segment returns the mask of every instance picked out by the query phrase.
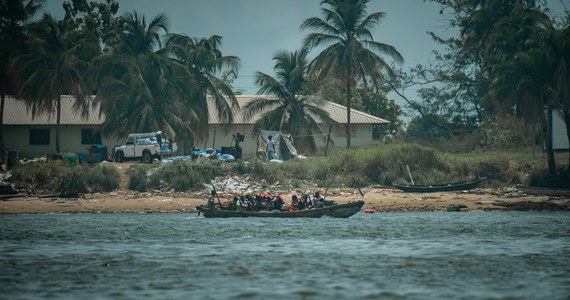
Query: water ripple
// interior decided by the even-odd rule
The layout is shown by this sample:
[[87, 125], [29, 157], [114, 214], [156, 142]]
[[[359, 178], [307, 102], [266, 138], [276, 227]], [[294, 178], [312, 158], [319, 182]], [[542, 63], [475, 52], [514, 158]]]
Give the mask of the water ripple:
[[0, 298], [11, 299], [76, 298], [127, 299], [175, 299], [184, 298], [207, 299], [440, 299], [444, 298], [463, 299], [485, 298], [502, 299], [567, 299], [570, 290], [570, 213], [538, 213], [521, 212], [497, 213], [473, 213], [469, 214], [419, 213], [358, 214], [349, 219], [234, 219], [218, 220], [180, 214], [149, 214], [0, 216]]

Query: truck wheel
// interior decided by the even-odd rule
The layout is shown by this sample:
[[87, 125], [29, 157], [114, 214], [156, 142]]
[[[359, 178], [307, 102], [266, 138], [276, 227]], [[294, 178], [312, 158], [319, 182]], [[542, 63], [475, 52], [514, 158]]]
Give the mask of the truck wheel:
[[124, 162], [124, 156], [123, 152], [117, 152], [115, 155], [115, 162], [120, 163]]
[[150, 152], [146, 151], [143, 154], [142, 158], [142, 162], [148, 164], [152, 163], [152, 154], [151, 156]]

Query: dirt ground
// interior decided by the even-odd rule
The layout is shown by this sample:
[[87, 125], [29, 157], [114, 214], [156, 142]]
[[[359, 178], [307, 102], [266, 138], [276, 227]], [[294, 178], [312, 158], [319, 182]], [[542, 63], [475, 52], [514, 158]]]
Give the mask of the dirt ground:
[[[362, 189], [363, 196], [356, 189], [334, 189], [326, 191], [326, 198], [335, 201], [340, 204], [360, 200], [366, 201], [363, 209], [385, 212], [426, 211], [445, 211], [449, 205], [467, 205], [472, 210], [570, 210], [570, 198], [526, 195], [514, 189], [499, 190], [493, 189], [480, 189], [468, 191], [425, 193], [406, 193], [395, 189], [370, 187]], [[123, 176], [119, 191], [110, 193], [94, 194], [85, 194], [78, 198], [58, 198], [35, 196], [4, 198], [0, 199], [0, 214], [72, 213], [121, 213], [125, 212], [136, 213], [185, 212], [191, 213], [196, 212], [195, 206], [206, 204], [208, 196], [207, 192], [199, 193], [141, 193], [127, 190], [125, 173], [130, 165], [121, 163], [120, 169]], [[227, 194], [220, 194], [221, 202], [226, 203], [232, 200], [233, 195]], [[287, 206], [293, 193], [299, 194], [303, 191], [291, 191], [284, 194]]]
[[[470, 210], [570, 210], [570, 199], [544, 196], [528, 196], [506, 197], [502, 194], [486, 193], [482, 194], [461, 192], [427, 193], [418, 194], [406, 193], [391, 189], [369, 188], [371, 189], [363, 189], [364, 198], [356, 191], [347, 190], [331, 191], [334, 193], [326, 197], [340, 203], [361, 200], [365, 201], [364, 209], [371, 209], [377, 211], [445, 211], [447, 206], [463, 204], [468, 206]], [[196, 212], [195, 207], [206, 203], [207, 194], [198, 196], [194, 194], [180, 193], [163, 193], [157, 194], [120, 191], [115, 193], [103, 194], [88, 194], [75, 199], [30, 197], [22, 197], [3, 199], [0, 203], [0, 214], [69, 213], [117, 213], [121, 212], [144, 213], [173, 212]], [[231, 195], [221, 195], [221, 202], [225, 203], [231, 199]], [[286, 195], [286, 199], [290, 200], [290, 195]]]

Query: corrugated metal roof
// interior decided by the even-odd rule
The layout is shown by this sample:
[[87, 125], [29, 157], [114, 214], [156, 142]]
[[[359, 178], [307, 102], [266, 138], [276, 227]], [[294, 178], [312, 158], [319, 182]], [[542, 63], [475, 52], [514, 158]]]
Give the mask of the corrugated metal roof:
[[[56, 118], [55, 113], [49, 114], [45, 113], [36, 115], [33, 119], [31, 112], [23, 101], [7, 95], [5, 105], [4, 125], [52, 125], [56, 123]], [[99, 106], [93, 107], [92, 108], [87, 119], [82, 118], [80, 113], [73, 109], [75, 97], [67, 95], [62, 95], [62, 104], [61, 125], [96, 125], [101, 124], [106, 120], [104, 116], [99, 117]], [[342, 124], [346, 122], [347, 112], [346, 107], [329, 101], [323, 101], [323, 109], [329, 112], [330, 117], [337, 122]], [[351, 124], [381, 124], [390, 123], [388, 121], [357, 110], [351, 109]], [[212, 99], [208, 96], [209, 118], [209, 124], [222, 124], [219, 119]], [[241, 110], [234, 113], [234, 124], [253, 124], [260, 116], [255, 116], [246, 121]], [[262, 96], [254, 96], [238, 95], [236, 98], [240, 107], [244, 107], [248, 103], [256, 99], [263, 98]]]
[[[6, 125], [52, 125], [56, 124], [55, 105], [53, 114], [44, 113], [38, 114], [34, 117], [32, 117], [32, 111], [26, 105], [24, 101], [8, 95], [5, 100], [4, 123]], [[87, 118], [83, 118], [80, 112], [72, 108], [75, 100], [75, 96], [66, 95], [62, 95], [61, 120], [61, 125], [98, 125], [103, 123], [105, 119], [104, 116], [99, 117], [99, 106], [92, 108]]]
[[[329, 116], [338, 123], [347, 123], [347, 110], [345, 106], [325, 100], [322, 107], [324, 110], [329, 112]], [[351, 112], [351, 124], [385, 124], [390, 122], [384, 119], [376, 117], [360, 111], [352, 109]], [[218, 117], [213, 101], [208, 101], [209, 115], [209, 124], [222, 124]], [[260, 116], [255, 116], [247, 121], [244, 117], [241, 111], [234, 114], [234, 124], [253, 124]], [[243, 107], [250, 102], [260, 98], [267, 98], [264, 96], [256, 96], [238, 95], [236, 98], [240, 107]]]

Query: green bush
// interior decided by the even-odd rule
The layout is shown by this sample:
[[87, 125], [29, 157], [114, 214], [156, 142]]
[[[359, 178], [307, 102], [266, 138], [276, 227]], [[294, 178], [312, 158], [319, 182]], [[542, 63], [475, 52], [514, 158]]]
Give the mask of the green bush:
[[[322, 187], [363, 187], [371, 184], [389, 186], [395, 183], [411, 182], [406, 166], [408, 166], [415, 184], [437, 184], [468, 180], [476, 176], [489, 178], [486, 184], [494, 185], [539, 183], [543, 185], [554, 180], [544, 175], [544, 160], [541, 149], [534, 151], [527, 149], [523, 151], [484, 151], [478, 150], [466, 153], [453, 154], [431, 147], [414, 144], [377, 144], [373, 147], [364, 149], [334, 150], [328, 157], [318, 156], [300, 160], [285, 161], [281, 164], [272, 164], [256, 158], [248, 161], [226, 162], [215, 160], [184, 161], [177, 160], [165, 165], [136, 165], [127, 170], [128, 182], [128, 189], [144, 192], [152, 190], [169, 191], [188, 191], [197, 189], [208, 183], [215, 177], [236, 174], [248, 177], [264, 186], [274, 185], [278, 182], [282, 185], [300, 188], [307, 184], [315, 184]], [[52, 162], [34, 162], [13, 169], [11, 182], [34, 193], [61, 192], [65, 191], [81, 193], [107, 192], [118, 189], [120, 181], [119, 171], [113, 164], [98, 164], [94, 166], [80, 165], [73, 167], [58, 165]]]
[[205, 160], [193, 161], [175, 160], [170, 163], [162, 166], [152, 165], [137, 165], [128, 170], [127, 174], [129, 178], [129, 189], [144, 192], [151, 190], [159, 190], [166, 191], [170, 190], [179, 191], [189, 191], [200, 187], [214, 178], [222, 175], [229, 171], [230, 167], [217, 160]]
[[128, 178], [128, 189], [137, 191], [141, 192], [145, 192], [151, 189], [150, 183], [151, 183], [150, 177], [158, 167], [154, 165], [138, 165], [132, 167], [127, 170], [126, 174]]
[[119, 187], [120, 178], [118, 169], [112, 165], [104, 164], [99, 164], [94, 166], [86, 165], [80, 165], [72, 167], [60, 165], [50, 161], [47, 162], [41, 161], [29, 163], [18, 167], [13, 170], [10, 180], [20, 187], [24, 187], [33, 193], [52, 193], [69, 192], [84, 193], [107, 192], [115, 190]]

